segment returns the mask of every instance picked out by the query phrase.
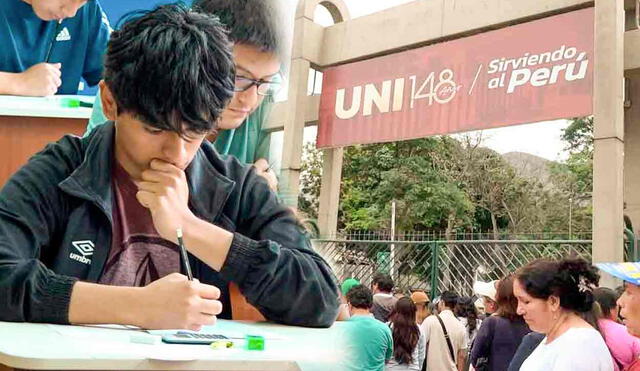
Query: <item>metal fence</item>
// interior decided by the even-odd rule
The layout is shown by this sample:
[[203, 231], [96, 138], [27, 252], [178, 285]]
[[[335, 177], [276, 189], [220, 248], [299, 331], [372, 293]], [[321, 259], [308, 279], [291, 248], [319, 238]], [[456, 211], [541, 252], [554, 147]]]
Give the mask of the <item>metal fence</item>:
[[[489, 231], [456, 231], [448, 233], [441, 230], [434, 231], [400, 231], [395, 233], [395, 240], [404, 241], [420, 241], [471, 240], [568, 240], [592, 240], [592, 232], [589, 231], [569, 233], [565, 231], [527, 232], [520, 232], [500, 231], [496, 233]], [[366, 240], [364, 241], [392, 240], [390, 230], [352, 230], [354, 231], [341, 232], [336, 236], [327, 237], [327, 239], [334, 240]]]
[[471, 295], [473, 282], [477, 279], [486, 281], [500, 278], [533, 260], [540, 258], [559, 258], [567, 256], [579, 256], [591, 261], [591, 240], [464, 240], [414, 241], [319, 239], [314, 241], [315, 248], [331, 265], [340, 281], [350, 277], [358, 278], [364, 285], [370, 285], [372, 277], [376, 272], [385, 272], [390, 274], [394, 280], [396, 287], [406, 292], [413, 289], [424, 289], [434, 297], [444, 290], [451, 289], [463, 295]]

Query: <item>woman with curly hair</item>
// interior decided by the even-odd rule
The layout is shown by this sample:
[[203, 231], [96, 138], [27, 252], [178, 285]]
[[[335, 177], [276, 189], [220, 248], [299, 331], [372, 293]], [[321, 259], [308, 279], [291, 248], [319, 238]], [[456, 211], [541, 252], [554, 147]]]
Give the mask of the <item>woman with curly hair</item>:
[[614, 367], [610, 353], [600, 333], [579, 315], [591, 311], [595, 300], [593, 290], [598, 286], [599, 278], [596, 268], [583, 259], [570, 258], [557, 261], [549, 260], [538, 260], [530, 263], [517, 271], [513, 287], [518, 302], [517, 313], [522, 316], [531, 329], [546, 335], [542, 341], [522, 364], [520, 371], [556, 370], [588, 371], [613, 371]]
[[481, 322], [477, 309], [472, 298], [470, 297], [460, 297], [457, 302], [454, 313], [463, 324], [466, 330], [465, 335], [467, 339], [467, 344], [471, 345], [473, 342], [478, 332]]
[[393, 339], [393, 356], [387, 365], [385, 369], [394, 371], [407, 370], [421, 370], [422, 365], [425, 357], [426, 341], [424, 336], [416, 322], [416, 307], [412, 300], [408, 297], [401, 297], [397, 302], [393, 314], [390, 318], [389, 326], [391, 327]]

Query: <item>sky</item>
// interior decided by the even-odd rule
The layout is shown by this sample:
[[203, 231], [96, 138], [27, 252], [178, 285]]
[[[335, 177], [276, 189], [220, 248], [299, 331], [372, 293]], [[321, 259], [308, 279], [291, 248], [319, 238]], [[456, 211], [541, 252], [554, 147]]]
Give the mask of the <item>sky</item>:
[[[511, 152], [524, 152], [555, 161], [566, 159], [567, 155], [564, 151], [564, 145], [561, 139], [562, 130], [569, 124], [566, 120], [557, 120], [486, 130], [482, 131], [483, 145], [492, 149], [501, 154]], [[406, 3], [415, 0], [343, 0], [348, 8], [352, 19], [363, 16]], [[314, 21], [324, 26], [332, 25], [332, 21], [328, 11], [319, 5], [315, 13]], [[314, 142], [316, 135], [316, 127], [306, 127], [304, 138], [305, 142]], [[282, 149], [282, 133], [273, 133], [271, 149]], [[295, 11], [296, 0], [284, 0], [292, 3], [291, 11]], [[321, 85], [321, 78], [316, 75], [316, 85]], [[277, 152], [271, 154], [278, 158], [282, 157]], [[310, 81], [309, 90], [313, 89]]]

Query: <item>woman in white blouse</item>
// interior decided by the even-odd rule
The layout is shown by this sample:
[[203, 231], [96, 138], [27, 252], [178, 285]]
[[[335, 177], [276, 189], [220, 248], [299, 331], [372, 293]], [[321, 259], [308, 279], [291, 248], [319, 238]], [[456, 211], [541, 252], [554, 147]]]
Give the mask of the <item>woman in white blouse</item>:
[[531, 330], [547, 335], [540, 344], [523, 363], [520, 371], [614, 371], [613, 361], [601, 334], [578, 315], [592, 309], [594, 301], [593, 290], [598, 285], [599, 277], [596, 268], [583, 259], [565, 259], [560, 261], [538, 260], [528, 264], [518, 271], [514, 283], [514, 293], [518, 301], [518, 314], [523, 316]]

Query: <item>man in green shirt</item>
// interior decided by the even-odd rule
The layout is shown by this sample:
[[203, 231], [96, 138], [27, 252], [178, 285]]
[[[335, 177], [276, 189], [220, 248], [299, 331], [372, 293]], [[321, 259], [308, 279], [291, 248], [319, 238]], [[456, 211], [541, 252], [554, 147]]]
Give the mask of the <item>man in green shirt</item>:
[[347, 295], [347, 300], [351, 318], [346, 322], [346, 340], [345, 365], [348, 370], [360, 370], [383, 371], [386, 363], [390, 360], [393, 355], [393, 339], [390, 327], [382, 322], [375, 319], [370, 310], [373, 303], [372, 291], [363, 285], [357, 285], [350, 289]]
[[[279, 90], [281, 83], [280, 69], [282, 55], [280, 41], [282, 37], [280, 29], [277, 25], [281, 20], [274, 2], [263, 0], [196, 0], [193, 5], [194, 9], [218, 16], [229, 31], [229, 38], [234, 43], [233, 51], [236, 68], [236, 74], [234, 96], [222, 114], [218, 126], [219, 131], [211, 134], [208, 138], [213, 141], [217, 151], [221, 154], [232, 155], [242, 162], [254, 165], [258, 173], [266, 179], [273, 190], [277, 189], [277, 179], [267, 160], [269, 153], [269, 137], [264, 127], [269, 109], [273, 101], [272, 97]], [[106, 121], [100, 102], [97, 98], [85, 135], [89, 134], [94, 128]]]

